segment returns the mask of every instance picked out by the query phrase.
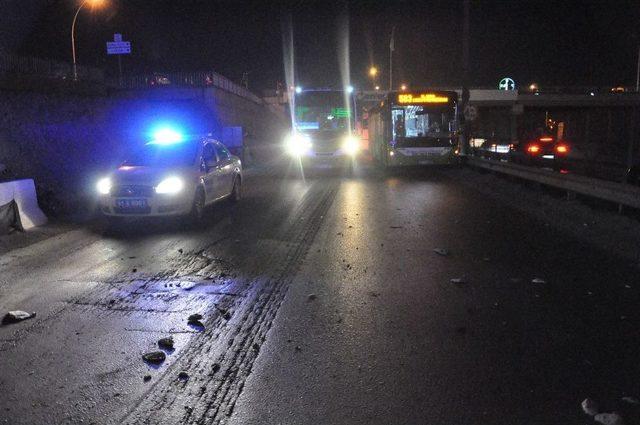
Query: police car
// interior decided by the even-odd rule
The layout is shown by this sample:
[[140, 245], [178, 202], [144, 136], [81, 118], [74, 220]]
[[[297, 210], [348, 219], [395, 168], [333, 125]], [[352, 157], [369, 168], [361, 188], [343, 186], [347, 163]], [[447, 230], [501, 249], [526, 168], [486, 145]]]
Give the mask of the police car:
[[226, 199], [236, 202], [241, 199], [242, 168], [240, 159], [230, 153], [222, 143], [209, 137], [184, 137], [179, 133], [167, 129], [157, 132], [153, 140], [132, 153], [118, 168], [97, 182], [97, 190], [99, 194], [99, 210], [107, 217], [189, 216], [193, 221], [199, 221], [203, 216], [205, 207], [219, 200]]

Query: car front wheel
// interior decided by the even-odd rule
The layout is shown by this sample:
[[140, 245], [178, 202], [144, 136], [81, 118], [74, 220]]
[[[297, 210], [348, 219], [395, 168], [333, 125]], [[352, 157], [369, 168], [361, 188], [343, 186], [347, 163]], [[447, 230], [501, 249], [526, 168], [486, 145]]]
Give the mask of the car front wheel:
[[241, 179], [239, 176], [235, 176], [232, 191], [230, 195], [230, 200], [232, 203], [236, 203], [240, 201], [242, 196], [242, 192], [241, 190], [242, 186], [241, 183]]
[[189, 216], [189, 220], [192, 224], [196, 224], [201, 222], [203, 218], [204, 214], [205, 204], [205, 197], [203, 189], [198, 189], [195, 194], [191, 210]]

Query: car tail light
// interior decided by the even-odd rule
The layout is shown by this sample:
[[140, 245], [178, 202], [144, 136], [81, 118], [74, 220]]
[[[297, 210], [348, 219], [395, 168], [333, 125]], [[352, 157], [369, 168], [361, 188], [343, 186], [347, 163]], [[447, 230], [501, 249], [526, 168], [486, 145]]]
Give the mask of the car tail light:
[[527, 147], [527, 152], [531, 154], [536, 154], [540, 151], [540, 147], [538, 145], [532, 144]]
[[541, 137], [539, 140], [542, 142], [549, 142], [553, 141], [553, 138], [551, 137]]
[[569, 149], [569, 148], [567, 145], [563, 144], [558, 144], [555, 149], [558, 154], [564, 154], [568, 153]]

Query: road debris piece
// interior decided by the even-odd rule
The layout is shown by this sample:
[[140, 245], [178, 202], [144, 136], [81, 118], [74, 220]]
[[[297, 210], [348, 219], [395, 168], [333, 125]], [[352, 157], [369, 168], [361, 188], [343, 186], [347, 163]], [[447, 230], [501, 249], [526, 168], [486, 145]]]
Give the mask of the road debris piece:
[[32, 318], [36, 317], [36, 312], [29, 313], [24, 311], [18, 310], [14, 311], [9, 311], [4, 317], [2, 321], [3, 324], [15, 323]]
[[133, 268], [132, 271], [134, 273], [138, 272], [137, 271], [137, 268]]
[[619, 414], [615, 413], [601, 413], [594, 416], [595, 421], [600, 423], [604, 425], [624, 425], [624, 420]]
[[152, 379], [151, 375], [148, 374], [143, 377], [143, 381], [146, 382], [150, 381]]
[[183, 371], [182, 371], [178, 374], [178, 378], [181, 380], [188, 380], [189, 378], [189, 374], [187, 372]]
[[317, 295], [315, 294], [309, 294], [307, 298], [308, 301], [313, 301], [317, 299]]
[[450, 279], [450, 282], [456, 284], [462, 284], [466, 283], [466, 280], [463, 278], [454, 278]]
[[160, 351], [155, 351], [153, 352], [145, 353], [142, 357], [144, 361], [154, 364], [159, 364], [165, 361], [166, 360], [166, 356], [164, 352]]
[[182, 248], [179, 248], [178, 251], [181, 255], [183, 252], [184, 252]]
[[301, 351], [302, 350], [300, 346], [295, 346], [295, 351]]
[[449, 255], [449, 251], [447, 249], [441, 248], [435, 248], [437, 249], [433, 249], [433, 253], [434, 252], [442, 256], [447, 256]]
[[599, 411], [599, 407], [597, 403], [593, 400], [589, 398], [587, 398], [582, 401], [581, 406], [585, 414], [592, 416], [598, 415]]
[[200, 328], [204, 328], [204, 325], [201, 320], [202, 320], [203, 316], [198, 313], [194, 313], [196, 314], [191, 314], [188, 318], [188, 324]]
[[624, 396], [626, 397], [622, 397], [622, 401], [623, 401], [630, 404], [638, 405], [640, 404], [640, 400], [634, 397]]
[[168, 337], [162, 338], [158, 340], [158, 346], [161, 348], [168, 349], [170, 350], [174, 348], [174, 341], [172, 336]]
[[531, 283], [538, 284], [546, 284], [546, 281], [544, 279], [538, 278], [537, 277], [532, 279]]
[[212, 372], [215, 373], [219, 371], [221, 367], [220, 364], [216, 363], [215, 362], [212, 366]]
[[191, 314], [188, 318], [188, 322], [193, 322], [202, 320], [203, 316], [202, 315], [198, 313], [193, 313], [195, 314]]
[[402, 226], [390, 226], [391, 229], [401, 229], [404, 227]]

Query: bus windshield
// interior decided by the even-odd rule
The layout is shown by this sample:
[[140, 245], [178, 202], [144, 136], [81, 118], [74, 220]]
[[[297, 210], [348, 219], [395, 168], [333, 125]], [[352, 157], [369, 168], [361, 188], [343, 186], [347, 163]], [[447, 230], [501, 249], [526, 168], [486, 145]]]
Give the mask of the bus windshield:
[[347, 130], [352, 127], [351, 122], [353, 114], [351, 106], [345, 106], [345, 93], [341, 91], [309, 91], [296, 94], [295, 103], [295, 125], [297, 129], [302, 131], [307, 130], [340, 131]]
[[438, 138], [445, 137], [449, 137], [454, 128], [454, 114], [452, 110], [433, 109], [415, 105], [409, 105], [405, 106], [397, 106], [392, 109], [393, 135], [393, 139], [433, 137]]

